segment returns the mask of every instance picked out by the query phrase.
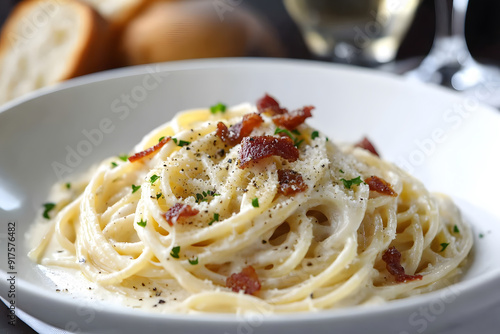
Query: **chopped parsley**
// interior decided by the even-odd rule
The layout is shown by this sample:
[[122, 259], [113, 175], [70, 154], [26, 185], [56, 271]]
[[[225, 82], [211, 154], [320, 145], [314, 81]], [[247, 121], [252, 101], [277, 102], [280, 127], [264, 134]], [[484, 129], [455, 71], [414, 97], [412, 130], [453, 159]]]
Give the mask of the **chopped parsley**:
[[300, 145], [304, 140], [302, 139], [297, 138], [293, 133], [300, 135], [300, 132], [293, 130], [292, 132], [286, 129], [284, 129], [277, 127], [274, 133], [275, 135], [278, 134], [283, 133], [293, 140], [294, 144], [294, 146], [298, 148]]
[[173, 247], [171, 252], [170, 254], [173, 258], [177, 258], [177, 259], [179, 258], [180, 246], [175, 246], [177, 247]]
[[317, 131], [313, 131], [311, 135], [311, 139], [313, 140], [318, 137], [319, 137], [319, 132]]
[[341, 173], [343, 173], [345, 172], [341, 169], [339, 169], [340, 174]]
[[214, 215], [212, 219], [209, 223], [208, 226], [209, 224], [209, 226], [213, 224], [214, 222], [219, 221], [219, 215], [218, 213], [214, 213]]
[[295, 140], [295, 138], [293, 134], [289, 130], [280, 128], [278, 128], [280, 127], [276, 128], [274, 135], [275, 133], [275, 135], [280, 133], [284, 133], [285, 134], [293, 140]]
[[124, 154], [126, 155], [121, 155], [120, 154], [119, 159], [125, 162], [128, 160], [128, 155]]
[[212, 114], [216, 114], [218, 112], [225, 113], [225, 112], [227, 108], [225, 104], [219, 102], [217, 104], [210, 107], [210, 111]]
[[49, 212], [55, 208], [56, 204], [54, 203], [47, 203], [43, 204], [44, 208], [43, 217], [46, 219], [50, 219]]
[[161, 136], [163, 137], [160, 137], [158, 141], [160, 142], [164, 140], [165, 138], [165, 136]]
[[131, 186], [132, 188], [132, 193], [134, 193], [141, 188], [141, 185], [135, 186], [137, 185], [133, 185]]
[[158, 193], [156, 196], [157, 201], [162, 195], [162, 193]]
[[155, 175], [152, 175], [150, 179], [150, 183], [153, 184], [160, 178], [158, 175], [154, 174]]
[[252, 206], [256, 208], [260, 207], [259, 206], [259, 201], [257, 197], [253, 199], [252, 200]]
[[207, 197], [209, 196], [213, 197], [218, 196], [220, 196], [220, 194], [218, 194], [214, 191], [208, 190], [210, 191], [204, 191], [201, 193], [197, 193], [195, 194], [196, 202], [197, 203], [208, 201]]
[[326, 141], [329, 141], [329, 139], [330, 138], [326, 137]]
[[115, 168], [119, 165], [115, 162], [111, 162], [112, 169], [113, 168]]
[[479, 236], [479, 238], [484, 238], [484, 234], [480, 233]]
[[172, 138], [172, 139], [177, 146], [181, 147], [186, 146], [190, 144], [191, 144], [191, 142], [182, 140], [178, 140], [177, 138]]
[[70, 184], [69, 182], [65, 184], [65, 186], [67, 189], [71, 189], [71, 182]]
[[345, 187], [349, 189], [351, 189], [352, 185], [358, 185], [364, 182], [361, 178], [361, 176], [356, 177], [358, 178], [352, 178], [354, 179], [347, 180], [343, 178], [340, 180], [343, 181]]
[[197, 265], [198, 263], [198, 256], [196, 259], [190, 260], [190, 259], [188, 260], [191, 265]]
[[460, 233], [459, 229], [458, 229], [457, 225], [454, 225], [453, 232], [456, 233]]
[[291, 131], [293, 134], [300, 136], [302, 134], [296, 129], [295, 129]]
[[440, 252], [442, 252], [448, 247], [449, 243], [442, 243], [440, 244], [441, 248]]
[[142, 226], [140, 227], [145, 227], [147, 223], [147, 220], [143, 221], [141, 217], [141, 221], [136, 223], [138, 224], [136, 225]]

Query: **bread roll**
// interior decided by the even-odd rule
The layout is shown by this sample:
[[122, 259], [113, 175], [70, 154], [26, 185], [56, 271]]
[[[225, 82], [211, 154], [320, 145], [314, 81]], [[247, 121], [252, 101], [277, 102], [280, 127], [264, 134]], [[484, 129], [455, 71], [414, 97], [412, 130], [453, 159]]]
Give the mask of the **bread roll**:
[[73, 0], [32, 0], [21, 2], [12, 12], [2, 30], [0, 37], [0, 104], [31, 91], [49, 85], [71, 78], [101, 70], [107, 67], [108, 47], [108, 26], [106, 22], [96, 11], [86, 4]]
[[148, 4], [159, 0], [80, 0], [89, 4], [99, 12], [103, 17], [107, 19], [115, 30], [120, 29], [145, 6]]
[[242, 7], [226, 12], [222, 18], [211, 1], [186, 1], [170, 3], [159, 2], [151, 5], [128, 24], [123, 33], [122, 46], [124, 57], [124, 65], [133, 65], [184, 59], [219, 57], [232, 57], [245, 56], [257, 49], [258, 53], [270, 56], [278, 56], [282, 54], [278, 41], [271, 29], [264, 23]]

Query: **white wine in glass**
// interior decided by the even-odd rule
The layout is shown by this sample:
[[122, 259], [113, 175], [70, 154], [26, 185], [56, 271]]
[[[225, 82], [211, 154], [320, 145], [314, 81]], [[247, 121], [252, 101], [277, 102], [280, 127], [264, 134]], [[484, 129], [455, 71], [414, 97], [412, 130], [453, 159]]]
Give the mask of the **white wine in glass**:
[[315, 55], [322, 58], [329, 58], [334, 61], [369, 66], [375, 66], [393, 61], [401, 42], [407, 31], [412, 21], [420, 0], [283, 0], [286, 8], [301, 30], [308, 46]]

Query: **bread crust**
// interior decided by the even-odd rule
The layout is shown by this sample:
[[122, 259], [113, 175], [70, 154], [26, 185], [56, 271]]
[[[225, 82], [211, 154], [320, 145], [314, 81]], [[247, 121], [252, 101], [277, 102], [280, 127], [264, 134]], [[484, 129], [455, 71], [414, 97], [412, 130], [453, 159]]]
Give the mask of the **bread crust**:
[[152, 4], [135, 17], [125, 28], [122, 35], [120, 48], [122, 57], [120, 62], [124, 66], [187, 59], [221, 57], [236, 57], [248, 55], [275, 56], [283, 56], [284, 52], [278, 37], [273, 28], [260, 17], [246, 8], [242, 7], [227, 13], [222, 19], [211, 1], [187, 1], [185, 2], [160, 2]]
[[121, 48], [124, 57], [123, 61], [124, 65], [133, 65], [184, 59], [218, 57], [239, 56], [245, 55], [247, 40], [244, 26], [234, 19], [229, 19], [222, 22], [214, 11], [210, 2], [200, 1], [202, 2], [181, 2], [177, 3], [165, 2], [154, 3], [137, 16], [125, 29], [122, 38]]
[[[36, 38], [36, 23], [30, 22], [36, 10], [40, 12], [39, 19], [44, 18], [43, 24], [51, 24], [50, 20], [54, 19], [50, 14], [49, 10], [54, 10], [55, 6], [64, 6], [77, 13], [81, 23], [78, 27], [77, 42], [68, 55], [60, 60], [66, 63], [65, 68], [61, 75], [49, 84], [106, 69], [109, 65], [109, 50], [110, 32], [108, 23], [90, 6], [76, 0], [26, 0], [19, 3], [8, 18], [0, 34], [0, 67], [3, 63], [3, 59], [8, 53], [17, 52], [21, 55], [30, 52], [29, 46], [30, 38]], [[26, 31], [31, 26], [32, 35], [21, 36], [16, 30], [23, 25], [21, 31]], [[39, 55], [39, 56], [43, 62], [43, 55]]]
[[[122, 8], [112, 13], [105, 13], [99, 4], [95, 4], [93, 0], [81, 0], [95, 8], [110, 24], [111, 28], [115, 32], [113, 33], [119, 34], [124, 27], [137, 15], [145, 8], [151, 4], [158, 1], [180, 1], [178, 0], [128, 0], [128, 3], [123, 4]], [[104, 3], [108, 1], [118, 1], [127, 2], [127, 0], [101, 0], [98, 2]]]

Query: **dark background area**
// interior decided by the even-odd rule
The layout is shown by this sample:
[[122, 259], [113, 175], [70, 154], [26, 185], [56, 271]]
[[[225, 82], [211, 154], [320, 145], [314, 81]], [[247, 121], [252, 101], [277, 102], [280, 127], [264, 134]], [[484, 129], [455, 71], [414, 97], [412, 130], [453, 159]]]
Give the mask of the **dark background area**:
[[[470, 51], [477, 60], [481, 62], [500, 65], [500, 0], [470, 0], [466, 26], [466, 36]], [[296, 58], [310, 59], [311, 57], [303, 41], [299, 31], [285, 10], [281, 0], [244, 0], [242, 4], [257, 11], [269, 20], [271, 24], [275, 26], [286, 48], [289, 57]], [[415, 19], [398, 53], [398, 59], [406, 59], [427, 54], [431, 47], [434, 35], [435, 21], [434, 0], [423, 0], [416, 14]], [[8, 14], [19, 0], [0, 0], [0, 26], [4, 22]], [[447, 1], [451, 3], [450, 0], [435, 0], [439, 1]]]

